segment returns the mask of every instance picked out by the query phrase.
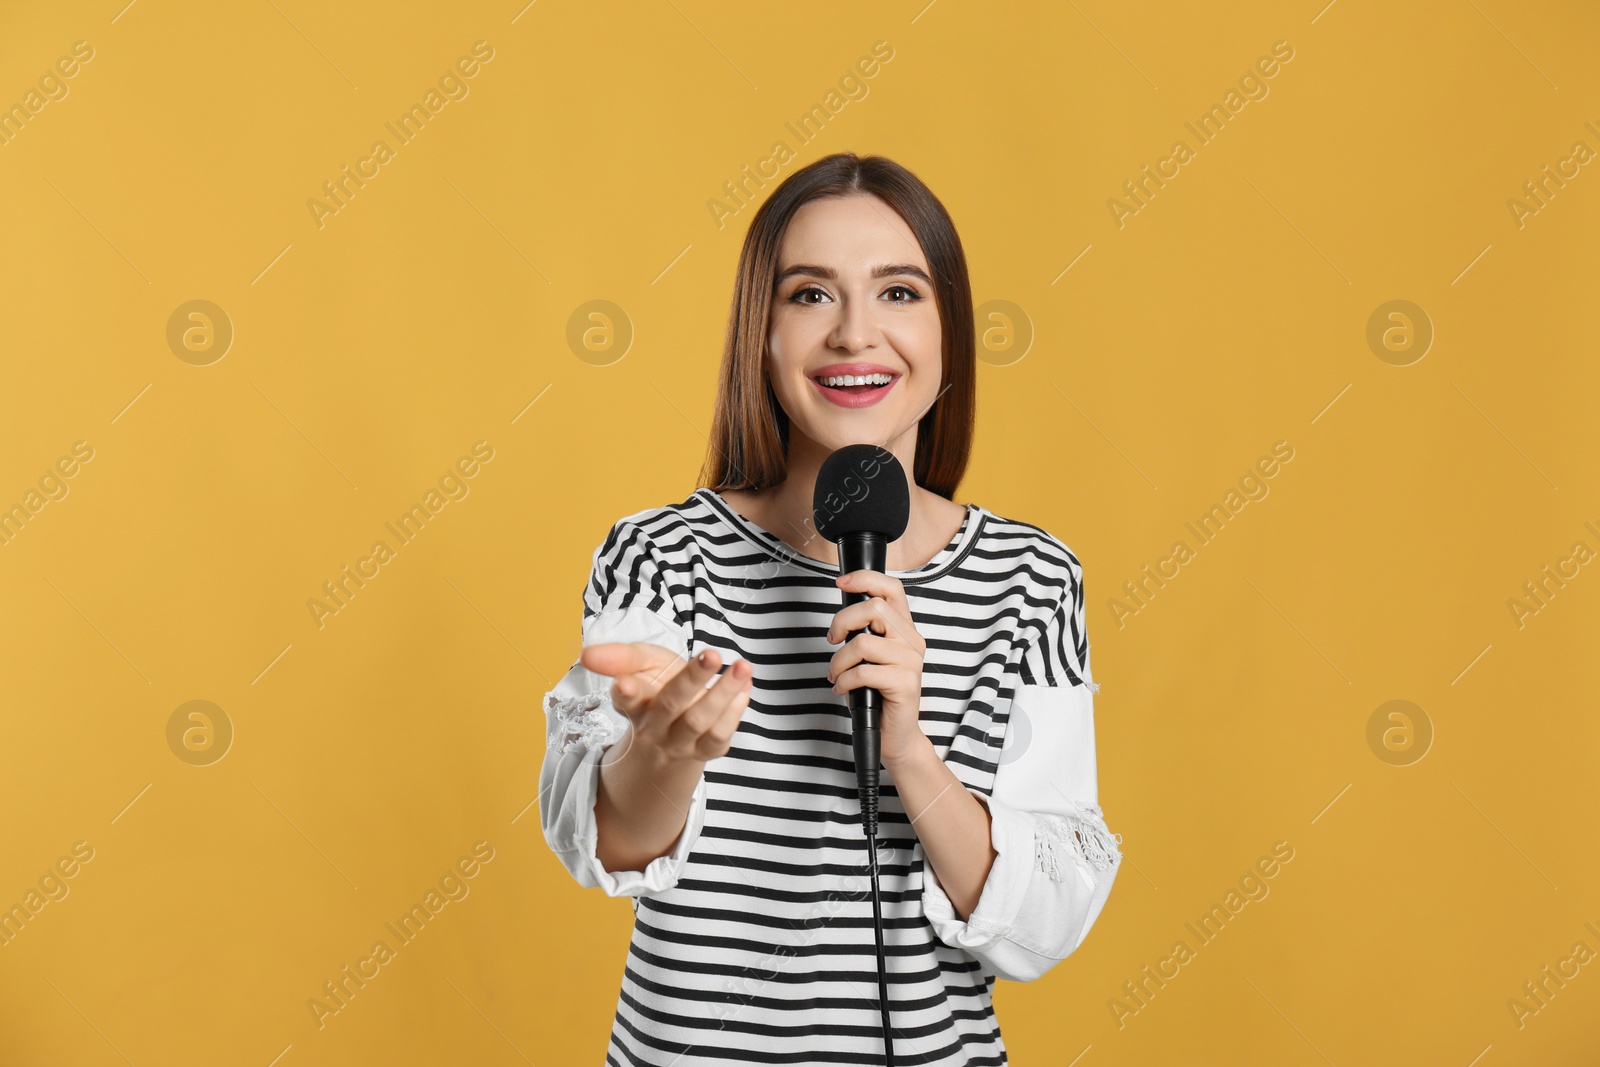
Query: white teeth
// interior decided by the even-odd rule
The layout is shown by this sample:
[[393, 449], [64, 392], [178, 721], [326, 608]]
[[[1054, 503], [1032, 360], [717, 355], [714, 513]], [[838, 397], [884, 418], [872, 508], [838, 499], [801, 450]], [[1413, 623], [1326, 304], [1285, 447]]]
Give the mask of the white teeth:
[[894, 380], [892, 375], [881, 373], [874, 374], [853, 376], [849, 375], [825, 376], [817, 379], [823, 385], [833, 387], [856, 385], [887, 385]]

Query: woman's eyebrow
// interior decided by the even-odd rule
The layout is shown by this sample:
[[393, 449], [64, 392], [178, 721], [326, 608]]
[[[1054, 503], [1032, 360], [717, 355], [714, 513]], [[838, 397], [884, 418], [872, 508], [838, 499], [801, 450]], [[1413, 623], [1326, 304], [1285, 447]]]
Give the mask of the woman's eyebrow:
[[[931, 286], [931, 279], [925, 271], [913, 264], [882, 264], [872, 270], [872, 277], [879, 278], [902, 275], [914, 277]], [[798, 264], [789, 267], [780, 272], [775, 280], [775, 285], [780, 284], [789, 277], [799, 275], [812, 276], [834, 281], [838, 275], [832, 268], [816, 265]]]

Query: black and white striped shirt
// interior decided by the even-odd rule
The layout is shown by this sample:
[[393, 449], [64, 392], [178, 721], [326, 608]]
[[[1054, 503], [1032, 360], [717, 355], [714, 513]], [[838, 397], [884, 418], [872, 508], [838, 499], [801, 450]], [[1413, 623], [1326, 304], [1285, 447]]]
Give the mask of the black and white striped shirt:
[[[635, 872], [607, 872], [596, 859], [594, 807], [600, 756], [627, 726], [608, 698], [611, 680], [576, 664], [544, 700], [549, 740], [541, 775], [541, 814], [546, 840], [580, 885], [634, 898], [635, 921], [607, 1056], [610, 1066], [883, 1063], [872, 909], [846, 699], [827, 683], [829, 623], [842, 606], [835, 567], [805, 557], [736, 512], [718, 493], [702, 487], [681, 503], [648, 509], [618, 521], [596, 551], [584, 596], [583, 643], [649, 640], [687, 656], [714, 647], [726, 662], [748, 658], [754, 674], [752, 695], [729, 752], [708, 762], [691, 798], [685, 829], [672, 850]], [[1031, 982], [1081, 945], [1107, 899], [1122, 856], [1098, 806], [1091, 677], [1081, 564], [1065, 544], [1039, 528], [971, 504], [957, 536], [922, 567], [897, 572], [925, 645], [921, 726], [959, 781], [989, 807], [996, 858], [972, 915], [956, 917], [886, 771], [880, 805], [880, 886], [896, 1060], [902, 1064], [990, 1065], [1008, 1062], [991, 999], [995, 977]]]

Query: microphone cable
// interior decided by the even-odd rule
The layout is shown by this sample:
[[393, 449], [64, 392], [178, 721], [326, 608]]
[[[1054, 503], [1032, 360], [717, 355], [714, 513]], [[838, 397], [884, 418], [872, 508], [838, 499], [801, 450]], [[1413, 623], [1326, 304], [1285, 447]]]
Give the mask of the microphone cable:
[[[877, 961], [881, 1029], [884, 1046], [885, 1067], [894, 1067], [895, 1063], [891, 1033], [882, 912], [881, 907], [877, 842], [879, 789], [878, 776], [878, 761], [874, 758], [870, 764], [858, 761], [858, 785], [869, 864]], [[878, 730], [865, 731], [870, 739], [860, 747], [878, 749]]]

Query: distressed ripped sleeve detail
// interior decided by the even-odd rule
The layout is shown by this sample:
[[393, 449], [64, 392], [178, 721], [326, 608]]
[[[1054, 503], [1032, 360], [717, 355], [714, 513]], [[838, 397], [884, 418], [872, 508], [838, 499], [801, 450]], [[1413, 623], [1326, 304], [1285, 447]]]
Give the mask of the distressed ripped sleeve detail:
[[1108, 829], [1099, 802], [1095, 752], [1093, 690], [1087, 682], [1073, 685], [1020, 684], [1013, 693], [1008, 728], [1013, 753], [999, 763], [990, 795], [968, 789], [988, 809], [994, 858], [978, 900], [965, 922], [958, 918], [930, 863], [925, 869], [923, 907], [938, 939], [973, 956], [986, 972], [1011, 981], [1032, 981], [1043, 975], [1081, 946], [1104, 906], [1120, 866], [1122, 837]]
[[620, 739], [626, 727], [617, 723], [617, 714], [610, 704], [608, 689], [600, 689], [572, 696], [560, 696], [554, 691], [546, 695], [546, 710], [550, 720], [556, 724], [546, 741], [550, 747], [564, 754], [579, 745], [605, 747]]
[[1099, 871], [1109, 871], [1121, 861], [1121, 834], [1113, 834], [1105, 824], [1102, 810], [1096, 805], [1076, 805], [1077, 809], [1065, 815], [1043, 814], [1035, 818], [1035, 868], [1045, 873], [1054, 881], [1064, 881], [1071, 873], [1073, 864]]
[[925, 867], [922, 899], [926, 915], [938, 939], [973, 956], [986, 973], [1011, 981], [1036, 981], [1081, 946], [1106, 901], [1120, 865], [1120, 837], [1106, 829], [1096, 808], [1075, 805], [1065, 814], [1028, 811], [974, 792], [991, 814], [991, 840], [997, 853], [977, 904], [964, 921], [958, 917], [931, 864]]

